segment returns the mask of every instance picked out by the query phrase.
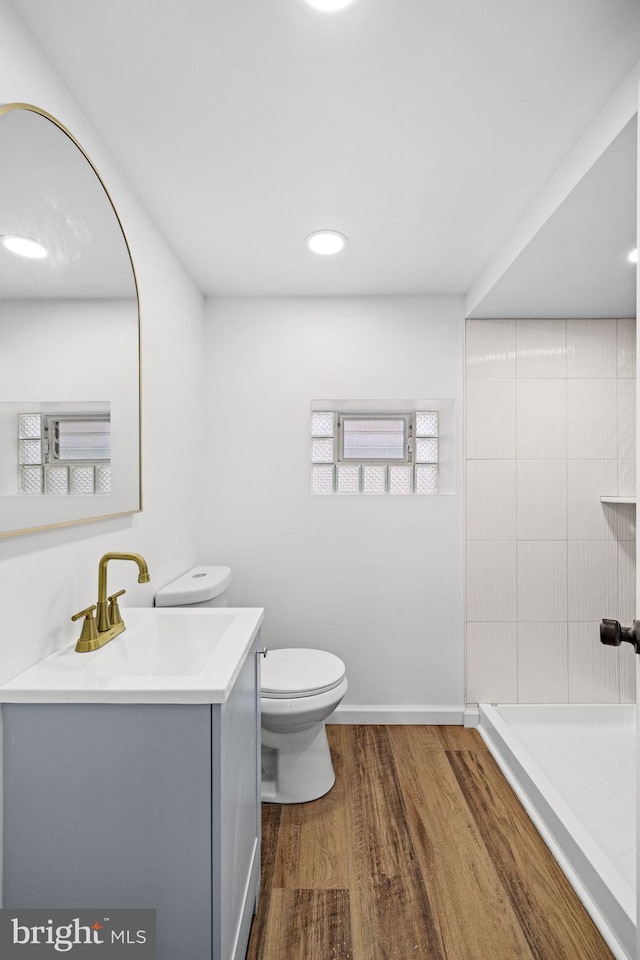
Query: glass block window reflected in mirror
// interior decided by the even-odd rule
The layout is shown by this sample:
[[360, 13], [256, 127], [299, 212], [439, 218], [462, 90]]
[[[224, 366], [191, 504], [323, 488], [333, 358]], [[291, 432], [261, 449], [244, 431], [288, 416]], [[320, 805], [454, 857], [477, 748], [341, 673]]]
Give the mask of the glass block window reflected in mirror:
[[315, 494], [364, 495], [431, 495], [439, 493], [439, 446], [440, 418], [437, 410], [386, 411], [381, 410], [363, 412], [347, 410], [313, 410], [311, 417], [311, 492]]
[[26, 495], [64, 496], [107, 495], [111, 494], [111, 422], [109, 413], [79, 415], [27, 413], [18, 415], [18, 488], [20, 493]]

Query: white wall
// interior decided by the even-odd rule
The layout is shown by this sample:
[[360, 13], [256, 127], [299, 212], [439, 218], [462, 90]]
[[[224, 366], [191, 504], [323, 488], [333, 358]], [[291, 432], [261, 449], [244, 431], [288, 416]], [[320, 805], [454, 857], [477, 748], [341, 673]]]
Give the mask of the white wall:
[[[320, 647], [340, 655], [347, 665], [350, 687], [341, 716], [347, 720], [456, 718], [444, 708], [461, 710], [463, 700], [462, 511], [462, 387], [464, 319], [461, 299], [393, 297], [332, 299], [213, 299], [206, 302], [206, 343], [208, 428], [204, 437], [209, 453], [203, 560], [228, 564], [235, 570], [231, 602], [266, 607], [264, 638], [269, 647]], [[423, 398], [454, 398], [457, 408], [459, 467], [457, 494], [449, 496], [365, 497], [315, 496], [310, 495], [310, 410], [312, 399]]]
[[619, 650], [599, 644], [599, 620], [604, 617], [629, 622], [635, 617], [635, 505], [600, 503], [601, 495], [635, 496], [635, 319], [467, 320], [466, 370], [467, 542], [467, 695], [469, 702], [635, 702], [635, 656], [629, 644]]
[[203, 318], [202, 297], [139, 206], [83, 115], [4, 1], [0, 0], [0, 102], [30, 102], [52, 113], [79, 139], [99, 170], [121, 217], [131, 248], [140, 287], [142, 318], [143, 513], [126, 519], [101, 522], [0, 540], [0, 598], [3, 614], [3, 628], [0, 635], [0, 681], [7, 679], [74, 636], [77, 628], [68, 618], [96, 599], [98, 558], [109, 549], [142, 551], [150, 565], [151, 584], [138, 586], [133, 564], [112, 563], [109, 586], [127, 588], [124, 605], [150, 605], [155, 590], [197, 560], [201, 504], [198, 419], [202, 409], [201, 347]]

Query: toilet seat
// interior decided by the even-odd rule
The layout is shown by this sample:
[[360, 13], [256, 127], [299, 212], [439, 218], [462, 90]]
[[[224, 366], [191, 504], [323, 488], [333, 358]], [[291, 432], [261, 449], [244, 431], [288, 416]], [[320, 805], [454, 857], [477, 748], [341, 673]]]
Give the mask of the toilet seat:
[[287, 648], [289, 649], [270, 650], [263, 662], [261, 684], [261, 696], [267, 699], [290, 699], [298, 697], [309, 697], [332, 690], [340, 684], [345, 677], [346, 667], [340, 658], [326, 651], [302, 648]]

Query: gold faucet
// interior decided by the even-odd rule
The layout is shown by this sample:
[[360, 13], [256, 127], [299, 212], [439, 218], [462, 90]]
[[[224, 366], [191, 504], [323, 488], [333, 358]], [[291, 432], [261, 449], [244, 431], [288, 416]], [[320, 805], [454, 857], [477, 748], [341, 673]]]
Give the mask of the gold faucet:
[[[125, 591], [121, 590], [111, 596], [107, 596], [107, 565], [111, 559], [130, 560], [137, 564], [139, 570], [138, 583], [147, 583], [150, 579], [146, 561], [139, 553], [118, 553], [114, 552], [103, 555], [99, 562], [98, 575], [98, 603], [72, 616], [72, 622], [85, 616], [80, 637], [75, 648], [77, 652], [88, 652], [98, 649], [126, 629], [119, 609], [118, 599]], [[97, 608], [97, 620], [93, 615]]]

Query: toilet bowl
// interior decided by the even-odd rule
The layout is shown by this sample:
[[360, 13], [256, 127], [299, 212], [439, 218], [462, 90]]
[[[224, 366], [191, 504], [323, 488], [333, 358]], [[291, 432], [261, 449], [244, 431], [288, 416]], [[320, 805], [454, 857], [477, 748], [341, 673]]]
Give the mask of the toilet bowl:
[[340, 703], [348, 688], [345, 665], [341, 659], [326, 651], [298, 648], [269, 650], [263, 663], [261, 686], [262, 774], [262, 802], [297, 803], [310, 801], [325, 795], [336, 781], [324, 722]]
[[[306, 802], [319, 798], [329, 791], [336, 780], [325, 729], [325, 721], [340, 703], [348, 688], [344, 662], [336, 656], [321, 650], [290, 648], [270, 650], [262, 662], [261, 698], [262, 777], [261, 794], [263, 802], [286, 803]], [[205, 566], [193, 568], [159, 590], [155, 597], [155, 606], [226, 606], [232, 572], [227, 566]]]

